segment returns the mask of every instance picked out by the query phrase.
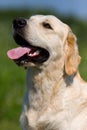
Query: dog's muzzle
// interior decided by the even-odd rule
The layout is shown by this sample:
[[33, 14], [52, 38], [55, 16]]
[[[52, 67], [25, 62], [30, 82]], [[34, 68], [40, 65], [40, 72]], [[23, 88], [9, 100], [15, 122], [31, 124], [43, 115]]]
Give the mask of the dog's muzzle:
[[27, 20], [23, 18], [18, 18], [14, 20], [13, 21], [13, 28], [14, 30], [13, 37], [15, 41], [20, 47], [15, 48], [8, 51], [7, 53], [8, 57], [16, 62], [16, 64], [20, 65], [21, 66], [26, 66], [27, 64], [27, 63], [31, 62], [35, 64], [40, 64], [48, 60], [49, 56], [49, 52], [45, 49], [40, 47], [41, 46], [35, 46], [37, 45], [33, 46], [30, 42], [26, 40], [25, 35], [25, 28], [27, 25]]

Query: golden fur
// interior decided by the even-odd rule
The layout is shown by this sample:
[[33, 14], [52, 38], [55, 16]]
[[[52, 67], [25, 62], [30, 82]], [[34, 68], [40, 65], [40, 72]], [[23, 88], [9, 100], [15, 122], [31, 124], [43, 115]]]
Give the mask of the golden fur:
[[[21, 121], [22, 129], [25, 130], [87, 130], [87, 83], [82, 80], [79, 74], [78, 70], [78, 66], [80, 62], [80, 58], [76, 41], [76, 37], [75, 36], [72, 32], [68, 25], [65, 24], [58, 19], [54, 16], [50, 16], [36, 15], [27, 20], [27, 26], [24, 31], [24, 36], [26, 40], [30, 42], [34, 46], [39, 46], [48, 50], [50, 54], [50, 56], [48, 60], [42, 64], [37, 65], [32, 63], [28, 63], [27, 65], [28, 69], [27, 78], [27, 90], [26, 95], [24, 100], [23, 109], [20, 120]], [[52, 26], [53, 30], [43, 28], [41, 22], [47, 22]]]

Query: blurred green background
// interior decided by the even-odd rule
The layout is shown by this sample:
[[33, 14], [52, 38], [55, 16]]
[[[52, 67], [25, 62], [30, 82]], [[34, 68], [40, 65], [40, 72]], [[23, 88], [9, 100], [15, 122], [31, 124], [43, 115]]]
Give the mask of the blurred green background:
[[22, 17], [30, 18], [28, 17], [35, 14], [51, 14], [55, 15], [70, 26], [75, 34], [76, 34], [78, 41], [79, 51], [82, 58], [81, 63], [79, 67], [79, 71], [80, 71], [82, 77], [86, 80], [87, 80], [87, 21], [85, 20], [79, 19], [71, 15], [66, 17], [50, 10], [17, 10], [19, 11], [11, 10], [2, 10], [4, 11], [0, 11], [0, 130], [21, 130], [19, 122], [19, 118], [21, 113], [22, 103], [23, 98], [25, 90], [25, 80], [26, 70], [23, 69], [23, 68], [16, 66], [16, 64], [10, 60], [8, 58], [6, 54], [8, 50], [12, 48], [17, 46], [14, 41], [12, 37], [12, 23], [13, 19], [21, 16]]

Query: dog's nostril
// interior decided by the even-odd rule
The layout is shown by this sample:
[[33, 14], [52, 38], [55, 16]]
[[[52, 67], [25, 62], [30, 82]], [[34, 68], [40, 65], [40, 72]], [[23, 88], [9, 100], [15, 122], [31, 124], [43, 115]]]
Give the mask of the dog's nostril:
[[22, 28], [26, 26], [27, 22], [24, 18], [17, 18], [19, 19], [15, 19], [13, 22], [13, 27], [16, 28]]

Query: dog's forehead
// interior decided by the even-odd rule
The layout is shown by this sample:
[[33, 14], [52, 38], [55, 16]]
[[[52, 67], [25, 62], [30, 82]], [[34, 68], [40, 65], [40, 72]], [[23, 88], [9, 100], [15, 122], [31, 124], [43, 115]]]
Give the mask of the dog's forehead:
[[35, 20], [39, 22], [42, 21], [43, 22], [44, 21], [48, 21], [52, 23], [52, 22], [55, 23], [65, 24], [56, 17], [52, 15], [35, 15], [33, 16], [32, 16], [28, 19], [31, 20]]
[[52, 15], [33, 15], [35, 16], [31, 16], [28, 20], [35, 23], [47, 22], [51, 24], [55, 29], [55, 30], [59, 29], [58, 30], [60, 29], [66, 32], [69, 30], [69, 27], [59, 19], [56, 17]]
[[[35, 32], [33, 32], [36, 36], [36, 32], [40, 31], [38, 32], [42, 32], [39, 30], [43, 30], [45, 28], [40, 28], [42, 24], [41, 23], [45, 22], [49, 23], [52, 27], [54, 32], [55, 33], [62, 37], [64, 42], [70, 30], [69, 26], [61, 21], [61, 20], [56, 17], [52, 15], [35, 15], [31, 16], [28, 20], [28, 25], [32, 26], [31, 27], [31, 31], [33, 27], [33, 31], [34, 30], [36, 29], [37, 31]], [[39, 25], [40, 23], [40, 27]]]

